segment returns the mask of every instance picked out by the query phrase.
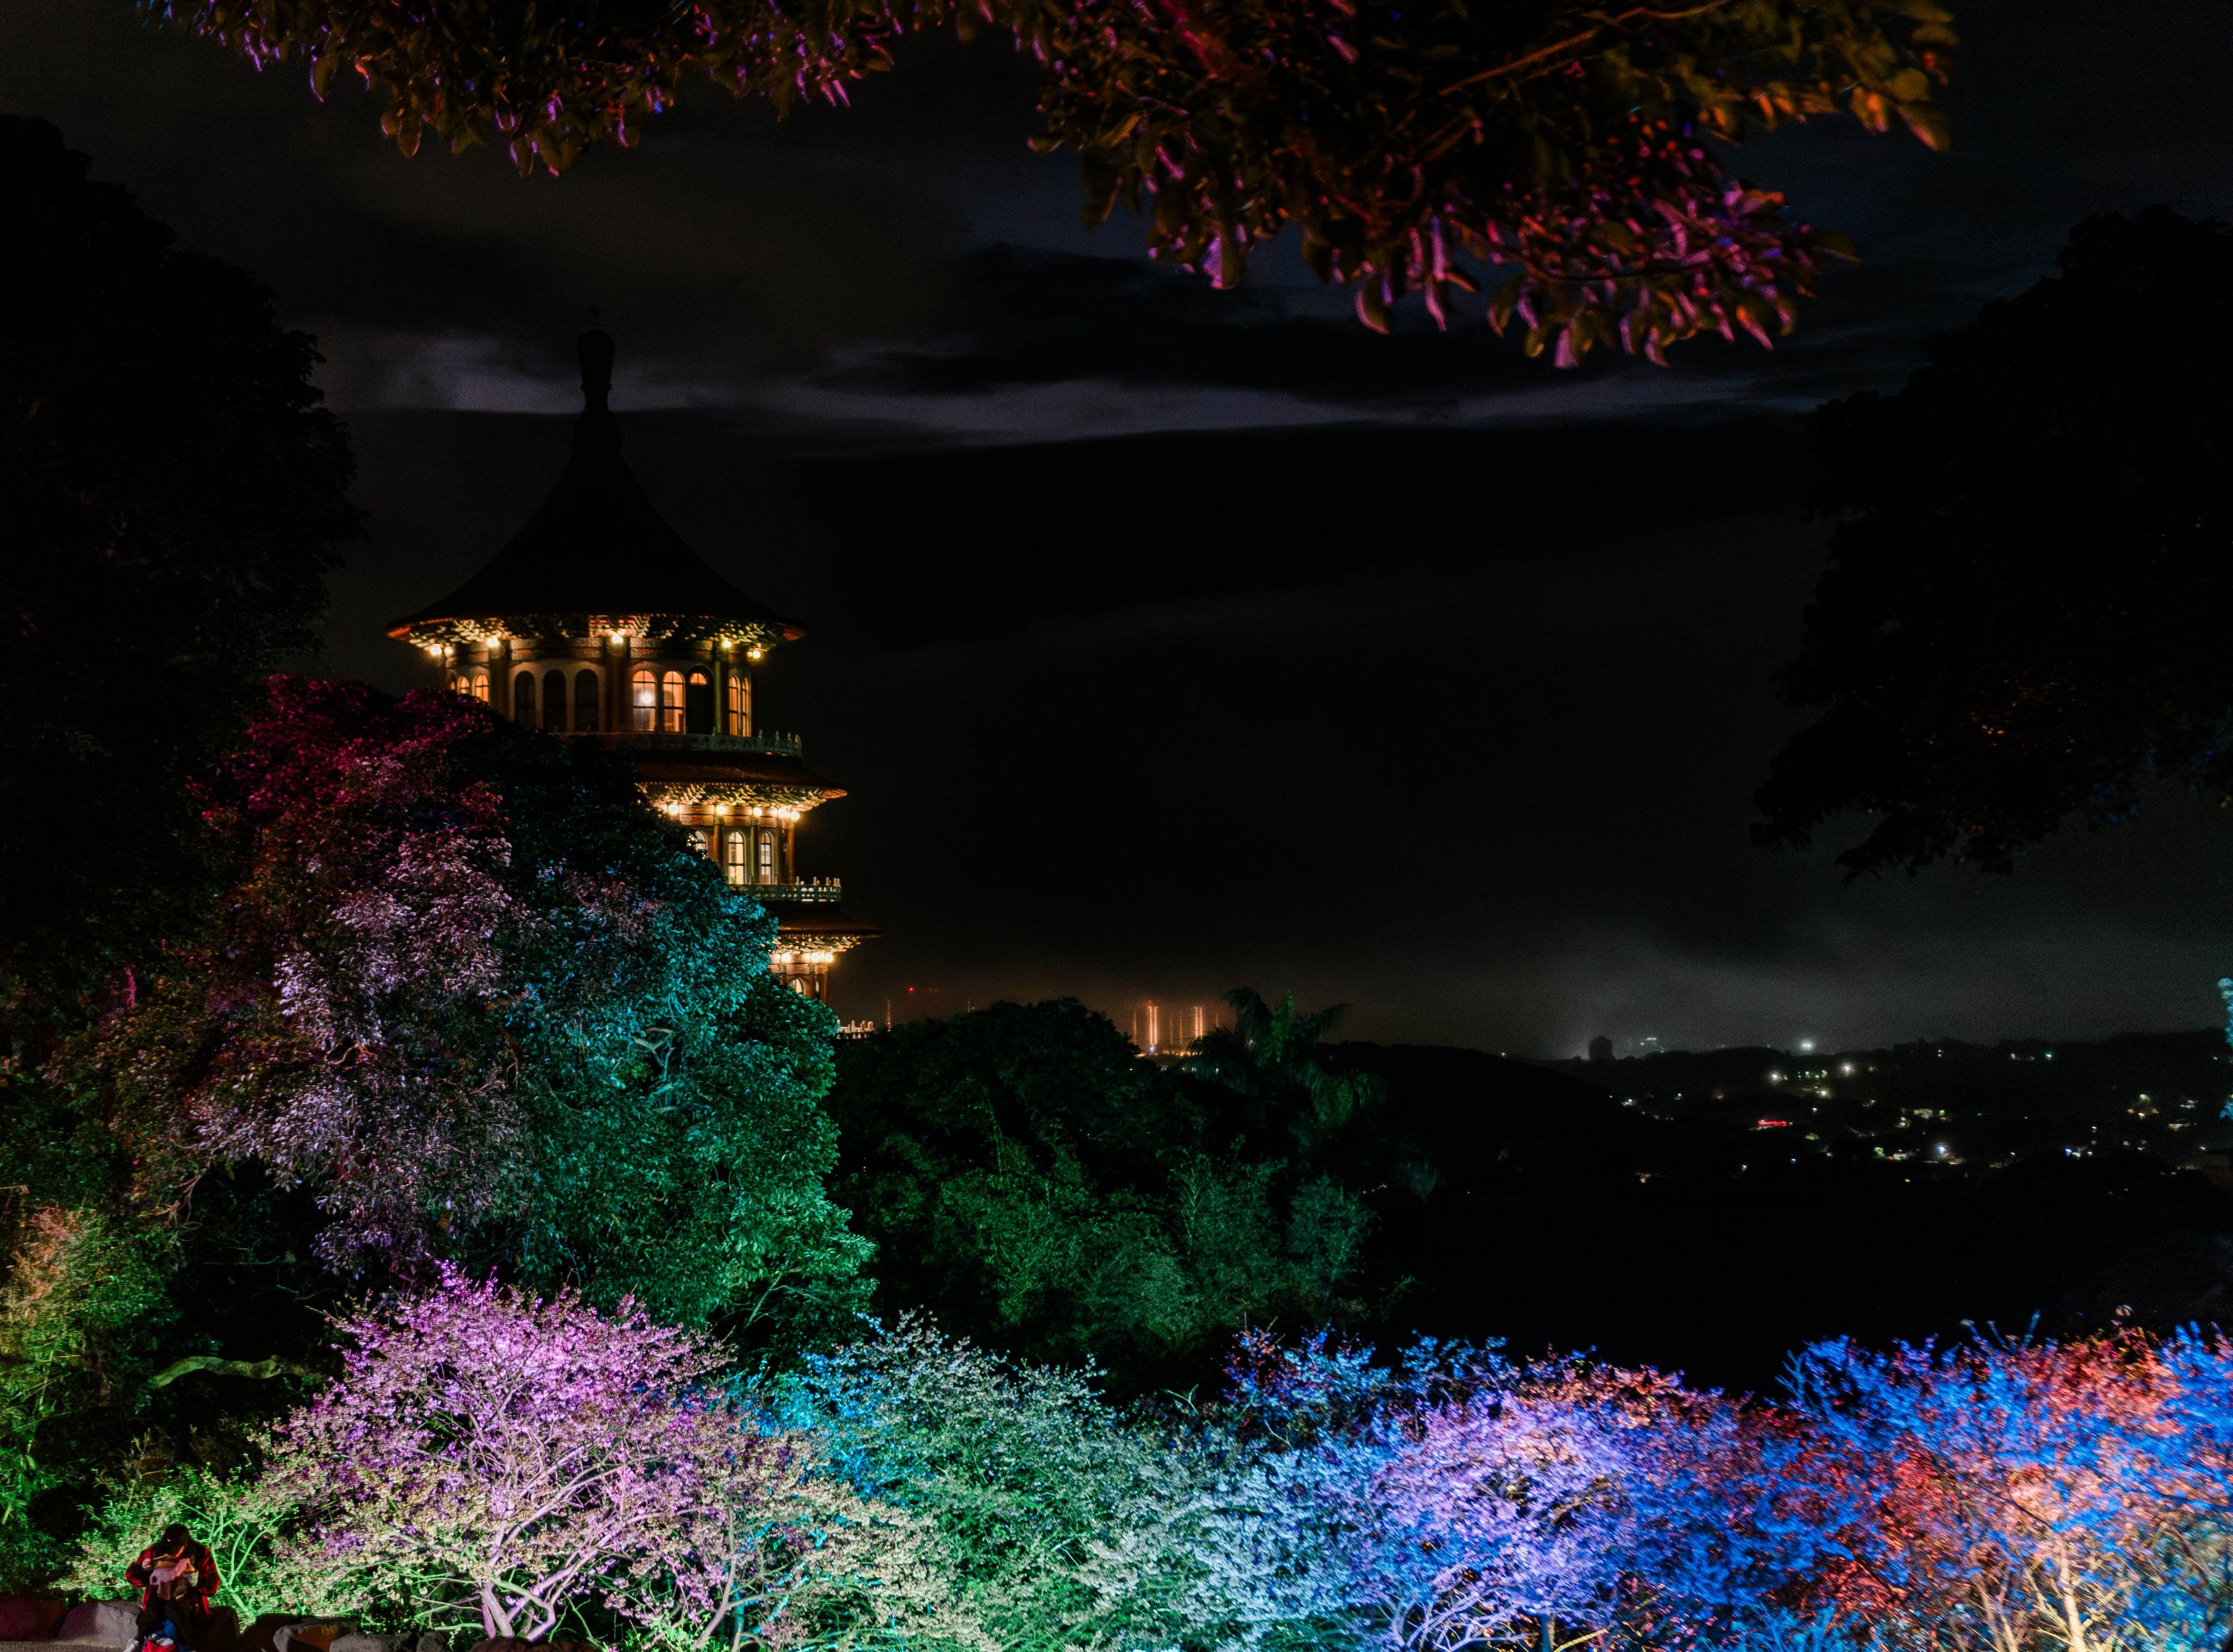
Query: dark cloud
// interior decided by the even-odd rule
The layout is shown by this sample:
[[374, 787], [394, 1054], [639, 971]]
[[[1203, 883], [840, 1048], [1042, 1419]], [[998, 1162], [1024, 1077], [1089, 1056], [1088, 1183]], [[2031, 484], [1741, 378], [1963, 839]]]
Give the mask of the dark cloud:
[[1184, 384], [1269, 390], [1328, 401], [1449, 405], [1464, 397], [1536, 379], [1541, 371], [1478, 320], [1441, 333], [1419, 318], [1391, 336], [1377, 336], [1347, 316], [1295, 315], [1291, 293], [1267, 285], [1220, 291], [1191, 275], [1144, 260], [1093, 257], [1001, 244], [970, 252], [956, 264], [952, 333], [934, 348], [897, 349], [858, 361], [824, 378], [832, 387], [955, 395], [999, 386], [1092, 379], [1126, 384]]
[[840, 972], [840, 1006], [858, 1015], [935, 986], [941, 1008], [999, 994], [1205, 999], [1239, 980], [1358, 1004], [1361, 1033], [1561, 1051], [1597, 1031], [1702, 1042], [2096, 1032], [2207, 1020], [2224, 963], [2225, 821], [2172, 798], [2131, 828], [2055, 842], [2008, 880], [1943, 875], [1843, 886], [1823, 854], [1768, 856], [1745, 843], [1749, 793], [1792, 720], [1768, 690], [1819, 565], [1821, 535], [1800, 509], [1807, 406], [1906, 371], [1917, 339], [2038, 277], [2077, 218], [2163, 200], [2224, 216], [2233, 195], [2221, 90], [2233, 65], [2233, 10], [2213, 0], [2115, 9], [2065, 0], [1969, 0], [1951, 154], [1833, 126], [1780, 134], [1738, 158], [1813, 221], [1853, 232], [1866, 251], [1773, 355], [1703, 340], [1665, 372], [1618, 361], [1562, 375], [1468, 327], [1369, 336], [1276, 245], [1234, 295], [1146, 264], [1136, 220], [1080, 230], [1071, 162], [1030, 155], [1030, 76], [996, 42], [919, 41], [850, 108], [786, 121], [699, 88], [632, 153], [594, 155], [566, 180], [519, 179], [492, 153], [396, 155], [359, 90], [316, 103], [291, 66], [260, 74], [216, 48], [144, 23], [127, 0], [16, 0], [0, 23], [0, 108], [48, 115], [192, 243], [253, 268], [328, 344], [335, 400], [350, 412], [374, 537], [338, 581], [327, 669], [407, 686], [415, 666], [379, 626], [446, 589], [510, 535], [557, 473], [572, 403], [568, 340], [594, 303], [620, 335], [630, 453], [676, 525], [744, 585], [812, 629], [769, 664], [765, 706], [852, 795], [817, 816], [806, 854], [890, 934]]

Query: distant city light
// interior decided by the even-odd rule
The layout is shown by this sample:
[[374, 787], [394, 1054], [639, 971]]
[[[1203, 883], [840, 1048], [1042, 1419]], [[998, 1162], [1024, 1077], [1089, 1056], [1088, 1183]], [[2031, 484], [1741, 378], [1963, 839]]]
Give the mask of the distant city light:
[[1812, 1053], [1815, 1047], [1814, 1040], [1800, 1040], [1797, 1047], [1800, 1053]]
[[1842, 1075], [1851, 1076], [1855, 1073], [1856, 1069], [1853, 1064], [1850, 1062], [1841, 1063], [1840, 1071]]

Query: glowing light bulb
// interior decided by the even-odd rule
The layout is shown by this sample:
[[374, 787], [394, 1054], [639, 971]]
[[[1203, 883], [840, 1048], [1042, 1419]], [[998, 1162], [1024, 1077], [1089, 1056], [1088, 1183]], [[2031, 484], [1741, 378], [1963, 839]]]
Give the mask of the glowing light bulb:
[[752, 661], [758, 661], [762, 659], [764, 651], [760, 649], [755, 648], [748, 650], [747, 658]]
[[714, 807], [714, 813], [718, 815], [726, 815], [729, 811], [728, 806], [725, 804], [717, 804]]

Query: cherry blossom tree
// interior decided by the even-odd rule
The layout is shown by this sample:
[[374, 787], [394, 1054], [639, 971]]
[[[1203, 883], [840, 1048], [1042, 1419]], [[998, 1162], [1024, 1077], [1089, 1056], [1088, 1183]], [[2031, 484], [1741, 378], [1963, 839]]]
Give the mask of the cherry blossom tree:
[[416, 1605], [473, 1620], [486, 1636], [545, 1638], [591, 1587], [676, 1538], [695, 1509], [712, 1500], [749, 1498], [782, 1445], [757, 1440], [706, 1387], [722, 1362], [713, 1348], [687, 1333], [650, 1324], [630, 1305], [607, 1319], [568, 1294], [544, 1302], [445, 1270], [440, 1285], [384, 1315], [360, 1314], [338, 1327], [349, 1342], [341, 1380], [282, 1428], [270, 1472], [277, 1485], [306, 1508], [318, 1542], [340, 1563], [392, 1577]]
[[602, 1316], [568, 1292], [544, 1300], [444, 1268], [434, 1289], [339, 1322], [348, 1347], [342, 1375], [322, 1397], [290, 1417], [275, 1439], [265, 1492], [301, 1508], [311, 1552], [435, 1624], [476, 1623], [485, 1636], [544, 1639], [591, 1596], [676, 1649], [737, 1642], [771, 1648], [868, 1640], [863, 1630], [911, 1622], [921, 1594], [911, 1523], [827, 1483], [808, 1436], [766, 1429], [729, 1401], [719, 1381], [726, 1355], [701, 1335], [653, 1324], [631, 1303]]

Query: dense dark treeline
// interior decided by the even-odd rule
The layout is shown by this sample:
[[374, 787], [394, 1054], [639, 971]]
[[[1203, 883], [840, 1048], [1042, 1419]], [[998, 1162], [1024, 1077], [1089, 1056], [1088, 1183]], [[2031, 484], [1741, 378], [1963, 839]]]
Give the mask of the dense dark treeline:
[[[1686, 1057], [1618, 1065], [1677, 1074], [1655, 1093], [1635, 1070], [1608, 1081], [1464, 1049], [1328, 1043], [1309, 1055], [1325, 1072], [1373, 1079], [1373, 1098], [1332, 1138], [1299, 1130], [1294, 1102], [1267, 1111], [1202, 1070], [1154, 1068], [1133, 1056], [1115, 1028], [1075, 1004], [1045, 1003], [918, 1023], [842, 1049], [831, 1107], [842, 1130], [838, 1198], [879, 1244], [880, 1303], [888, 1312], [919, 1304], [998, 1348], [1099, 1360], [1126, 1386], [1186, 1386], [1215, 1378], [1225, 1327], [1241, 1320], [1297, 1329], [1328, 1320], [1387, 1344], [1416, 1332], [1505, 1339], [1520, 1352], [1592, 1347], [1611, 1358], [1682, 1369], [1696, 1382], [1772, 1389], [1792, 1348], [1837, 1333], [1883, 1341], [1960, 1334], [1966, 1323], [2069, 1335], [2126, 1316], [2162, 1329], [2233, 1310], [2233, 1199], [2211, 1173], [2135, 1151], [2069, 1155], [2052, 1143], [2001, 1162], [1911, 1157], [1919, 1134], [1935, 1143], [1946, 1121], [1905, 1133], [1907, 1158], [1877, 1157], [1869, 1144], [1779, 1126], [1757, 1094], [1674, 1102]], [[1188, 1274], [1213, 1262], [1239, 1280], [1231, 1230], [1204, 1228], [1182, 1192], [1205, 1165], [1260, 1179], [1268, 1202], [1248, 1219], [1263, 1272], [1215, 1301]], [[1304, 1275], [1281, 1227], [1299, 1190], [1338, 1190], [1359, 1234]], [[2048, 1093], [2002, 1092], [2001, 1101], [2077, 1116], [2054, 1067], [2025, 1068]], [[1162, 1338], [1138, 1334], [1157, 1311], [1173, 1329]], [[1748, 1072], [1775, 1052], [1729, 1052]], [[2094, 1117], [2132, 1121], [2096, 1094]], [[1790, 1089], [1761, 1087], [1790, 1113]]]

